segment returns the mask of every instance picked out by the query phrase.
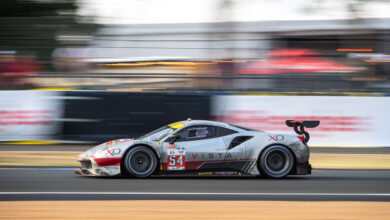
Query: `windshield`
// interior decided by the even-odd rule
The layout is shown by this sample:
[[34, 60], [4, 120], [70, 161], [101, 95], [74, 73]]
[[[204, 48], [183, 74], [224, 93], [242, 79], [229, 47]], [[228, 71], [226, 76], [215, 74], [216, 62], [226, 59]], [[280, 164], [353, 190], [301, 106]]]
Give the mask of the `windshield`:
[[170, 134], [177, 129], [168, 126], [164, 126], [160, 128], [152, 131], [138, 138], [139, 139], [148, 139], [152, 141], [159, 141], [163, 139], [165, 137]]

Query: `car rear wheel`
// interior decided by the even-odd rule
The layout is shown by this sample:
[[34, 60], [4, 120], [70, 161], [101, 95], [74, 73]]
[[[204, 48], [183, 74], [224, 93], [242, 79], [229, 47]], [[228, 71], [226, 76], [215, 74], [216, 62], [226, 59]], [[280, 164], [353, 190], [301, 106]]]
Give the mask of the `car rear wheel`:
[[294, 165], [294, 157], [290, 150], [284, 146], [280, 145], [274, 145], [265, 149], [261, 154], [258, 162], [258, 166], [261, 175], [264, 175], [268, 177], [275, 178], [282, 178], [288, 175], [292, 169]]
[[128, 151], [124, 157], [123, 166], [125, 173], [131, 176], [138, 178], [146, 178], [153, 174], [157, 166], [157, 158], [155, 154], [150, 148], [143, 146], [136, 146]]

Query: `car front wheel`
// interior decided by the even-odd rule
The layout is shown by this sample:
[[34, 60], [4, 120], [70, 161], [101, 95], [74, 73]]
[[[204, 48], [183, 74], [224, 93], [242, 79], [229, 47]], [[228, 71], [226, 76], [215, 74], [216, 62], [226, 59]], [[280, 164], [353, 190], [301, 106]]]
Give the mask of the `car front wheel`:
[[157, 166], [157, 158], [154, 152], [150, 148], [143, 146], [136, 146], [129, 150], [124, 157], [123, 166], [125, 173], [131, 176], [138, 178], [146, 178], [153, 174]]

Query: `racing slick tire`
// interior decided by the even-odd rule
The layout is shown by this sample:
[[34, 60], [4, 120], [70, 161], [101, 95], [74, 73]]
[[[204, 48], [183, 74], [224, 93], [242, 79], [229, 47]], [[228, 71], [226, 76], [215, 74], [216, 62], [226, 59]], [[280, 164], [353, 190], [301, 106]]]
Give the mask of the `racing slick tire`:
[[264, 150], [261, 154], [258, 161], [258, 168], [260, 171], [260, 175], [273, 178], [282, 178], [288, 175], [291, 171], [294, 166], [294, 157], [291, 151], [287, 147], [280, 145], [272, 145]]
[[124, 157], [123, 166], [125, 175], [130, 176], [137, 178], [146, 178], [153, 174], [155, 171], [157, 167], [158, 163], [156, 154], [150, 148], [143, 146], [137, 146], [132, 148], [128, 151]]

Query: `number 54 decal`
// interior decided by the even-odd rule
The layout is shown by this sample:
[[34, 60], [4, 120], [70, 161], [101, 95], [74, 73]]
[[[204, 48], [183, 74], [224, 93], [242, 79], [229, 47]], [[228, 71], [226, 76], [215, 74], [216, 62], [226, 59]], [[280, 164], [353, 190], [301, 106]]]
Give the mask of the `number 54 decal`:
[[169, 156], [168, 157], [168, 163], [170, 167], [184, 167], [185, 161], [184, 163], [185, 157], [184, 155], [171, 155]]
[[176, 149], [172, 150], [168, 150], [167, 155], [168, 153], [167, 160], [167, 169], [170, 170], [184, 170], [185, 168], [185, 151], [183, 150], [179, 150]]

